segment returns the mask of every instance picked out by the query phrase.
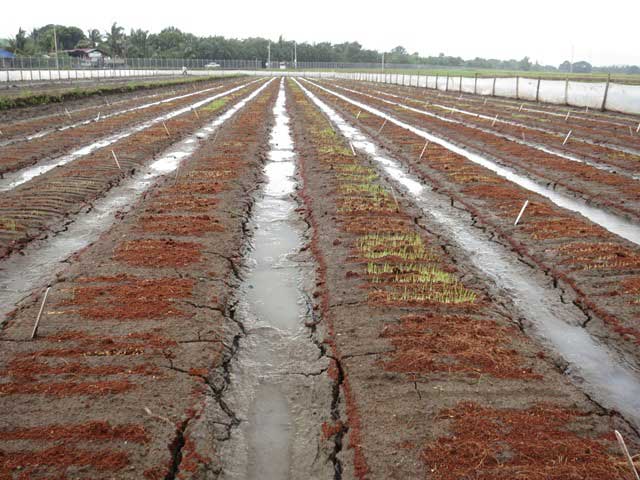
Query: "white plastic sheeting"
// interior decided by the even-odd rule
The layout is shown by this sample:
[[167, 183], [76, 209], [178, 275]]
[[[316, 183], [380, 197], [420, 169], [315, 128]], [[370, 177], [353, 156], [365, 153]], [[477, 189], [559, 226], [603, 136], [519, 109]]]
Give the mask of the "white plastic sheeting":
[[[305, 72], [273, 72], [269, 74], [292, 76], [304, 76], [312, 78], [333, 78], [358, 80], [418, 87], [454, 92], [473, 93], [480, 95], [493, 95], [501, 97], [543, 102], [595, 109], [601, 109], [604, 100], [606, 87], [606, 82], [583, 82], [560, 80], [541, 80], [521, 77], [481, 78], [453, 76], [417, 75], [390, 73]], [[640, 85], [625, 85], [610, 83], [607, 95], [605, 109], [630, 114], [640, 114]], [[258, 71], [250, 74], [265, 74]]]
[[[514, 77], [500, 78], [480, 78], [455, 76], [413, 75], [385, 72], [315, 72], [293, 71], [237, 70], [189, 70], [189, 74], [214, 76], [240, 74], [260, 76], [302, 76], [312, 78], [336, 78], [402, 85], [450, 91], [511, 98], [598, 109], [602, 108], [606, 87], [606, 82], [583, 82], [560, 80], [539, 80], [535, 78]], [[15, 82], [23, 80], [63, 80], [163, 75], [181, 75], [181, 70], [136, 70], [18, 70], [0, 71], [0, 82]], [[626, 85], [610, 83], [606, 99], [605, 109], [630, 114], [640, 114], [640, 85]]]
[[[70, 70], [39, 70], [10, 70], [0, 71], [0, 82], [13, 82], [64, 81], [69, 81], [89, 79], [115, 78], [124, 77], [169, 76], [179, 76], [183, 74], [182, 70], [160, 70], [138, 69], [92, 69]], [[189, 75], [206, 76], [222, 76], [239, 72], [226, 70], [188, 70]]]

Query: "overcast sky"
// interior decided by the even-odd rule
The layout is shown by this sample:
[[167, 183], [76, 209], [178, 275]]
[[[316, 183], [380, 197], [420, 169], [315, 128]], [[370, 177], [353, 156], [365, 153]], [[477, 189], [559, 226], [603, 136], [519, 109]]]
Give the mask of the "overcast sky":
[[466, 0], [415, 1], [395, 0], [324, 0], [317, 2], [284, 0], [274, 1], [208, 1], [182, 0], [175, 2], [136, 0], [113, 0], [95, 3], [77, 0], [49, 1], [7, 1], [2, 7], [0, 18], [0, 37], [13, 37], [20, 26], [27, 31], [49, 23], [79, 26], [82, 30], [97, 28], [105, 32], [115, 20], [128, 31], [133, 27], [156, 32], [167, 26], [173, 26], [200, 36], [217, 35], [239, 38], [258, 35], [276, 40], [281, 33], [287, 39], [312, 42], [329, 41], [335, 43], [346, 41], [358, 41], [366, 48], [389, 50], [400, 44], [412, 53], [416, 51], [423, 55], [436, 55], [440, 53], [468, 58], [478, 57], [508, 59], [528, 56], [534, 61], [556, 65], [570, 58], [573, 44], [575, 61], [586, 60], [596, 65], [613, 64], [640, 64], [639, 32], [640, 16], [640, 0], [612, 0], [596, 2], [591, 0], [534, 0], [530, 1]]

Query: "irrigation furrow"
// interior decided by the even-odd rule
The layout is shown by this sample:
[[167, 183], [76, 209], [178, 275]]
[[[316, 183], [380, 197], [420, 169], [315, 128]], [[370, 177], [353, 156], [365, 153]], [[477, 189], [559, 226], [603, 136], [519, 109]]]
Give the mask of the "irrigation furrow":
[[[14, 178], [1, 180], [4, 191], [24, 182], [20, 170], [35, 164], [34, 169], [27, 169], [23, 171], [26, 178], [37, 175], [42, 162], [42, 167], [45, 171], [60, 163], [66, 163], [128, 136], [149, 126], [188, 111], [200, 102], [204, 102], [212, 97], [210, 90], [194, 95], [200, 101], [194, 102], [194, 98], [188, 97], [142, 109], [132, 111], [113, 117], [102, 122], [91, 122], [68, 131], [56, 131], [46, 136], [38, 138], [26, 143], [18, 143], [0, 147], [1, 162], [0, 172], [4, 178], [12, 174]], [[230, 86], [251, 83], [245, 80], [232, 82]], [[69, 150], [73, 152], [65, 155]]]
[[[229, 382], [228, 367], [243, 333], [233, 311], [234, 264], [238, 265], [244, 236], [243, 225], [251, 207], [244, 192], [259, 183], [262, 158], [267, 147], [264, 132], [277, 92], [277, 84], [270, 81], [252, 95], [252, 100], [212, 136], [214, 127], [205, 132], [208, 136], [183, 164], [179, 175], [157, 183], [139, 203], [94, 244], [70, 260], [62, 275], [52, 282], [35, 340], [28, 340], [42, 297], [26, 302], [2, 330], [0, 356], [0, 402], [5, 421], [0, 431], [0, 475], [9, 476], [18, 471], [26, 478], [75, 476], [79, 470], [86, 478], [137, 480], [142, 478], [189, 479], [216, 478], [221, 468], [220, 450], [237, 418], [223, 398]], [[237, 211], [237, 216], [226, 215], [224, 211]]]
[[230, 367], [230, 387], [223, 397], [240, 418], [240, 425], [230, 431], [230, 440], [222, 451], [224, 478], [243, 480], [277, 480], [289, 478], [331, 478], [333, 467], [329, 459], [331, 449], [323, 442], [321, 424], [330, 420], [332, 383], [327, 374], [329, 362], [318, 342], [314, 344], [310, 328], [314, 317], [307, 300], [315, 288], [312, 260], [306, 251], [305, 238], [307, 231], [297, 212], [299, 206], [293, 197], [300, 181], [296, 171], [297, 157], [291, 135], [286, 109], [289, 102], [283, 83], [281, 85], [273, 112], [275, 119], [270, 135], [270, 149], [264, 169], [266, 183], [254, 194], [255, 201], [248, 224], [247, 248], [241, 285], [237, 292], [236, 319], [243, 325], [243, 334]]
[[[604, 410], [566, 380], [549, 354], [515, 327], [519, 315], [508, 299], [489, 287], [488, 277], [470, 266], [468, 256], [449, 247], [450, 241], [435, 234], [428, 218], [393, 190], [360, 153], [353, 154], [348, 144], [298, 86], [293, 87], [295, 138], [305, 153], [302, 166], [305, 188], [305, 204], [318, 235], [312, 249], [324, 272], [316, 299], [324, 341], [336, 362], [332, 373], [340, 392], [335, 421], [325, 427], [327, 437], [336, 439], [336, 456], [340, 467], [335, 478], [431, 478], [437, 480], [459, 480], [472, 472], [479, 478], [533, 478], [537, 475], [589, 478], [626, 478], [614, 439], [603, 440], [601, 433], [620, 427], [632, 442], [638, 438], [632, 428], [614, 412]], [[556, 451], [568, 452], [559, 467]], [[574, 454], [589, 447], [589, 456]], [[486, 459], [487, 451], [496, 461]]]

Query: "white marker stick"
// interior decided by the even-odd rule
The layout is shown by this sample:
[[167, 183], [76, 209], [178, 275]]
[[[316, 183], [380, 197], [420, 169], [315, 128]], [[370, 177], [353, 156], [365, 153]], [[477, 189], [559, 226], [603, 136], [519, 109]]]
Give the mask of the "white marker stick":
[[628, 463], [630, 468], [634, 474], [636, 480], [640, 480], [640, 476], [637, 471], [632, 458], [626, 446], [626, 444], [621, 434], [615, 429], [614, 432], [620, 447]]
[[100, 121], [101, 116], [101, 113], [99, 110], [98, 116], [97, 116], [95, 121], [98, 122], [96, 121]]
[[200, 119], [197, 109], [194, 108], [193, 110], [195, 115], [198, 120]]
[[523, 108], [524, 104], [522, 103], [520, 106], [518, 111], [521, 112]]
[[529, 203], [529, 200], [526, 200], [519, 213], [514, 223], [514, 226], [517, 226], [525, 210]]
[[114, 158], [116, 164], [120, 171], [121, 170], [122, 170], [117, 157], [114, 151], [115, 150], [111, 150], [113, 158]]
[[428, 147], [430, 142], [428, 141], [427, 140], [422, 150], [418, 159], [419, 161], [422, 158]]
[[498, 115], [496, 114], [495, 118], [494, 118], [492, 123], [491, 125], [492, 127], [496, 125], [495, 124], [498, 118]]
[[361, 110], [360, 109], [356, 116], [356, 119], [360, 119], [359, 118], [361, 114]]
[[382, 130], [386, 124], [388, 120], [389, 119], [385, 118], [383, 123], [379, 129], [377, 133], [381, 133]]
[[639, 123], [637, 128], [636, 129], [636, 133], [640, 132], [640, 123]]
[[356, 156], [356, 153], [353, 145], [352, 142], [349, 142], [349, 143], [353, 156]]
[[69, 119], [71, 119], [71, 115], [67, 108], [65, 106], [65, 112]]
[[162, 123], [165, 130], [167, 134], [167, 136], [170, 136], [170, 133], [164, 121]]
[[31, 336], [31, 339], [34, 339], [37, 334], [37, 332], [40, 321], [44, 308], [47, 297], [51, 287], [47, 287], [47, 289], [45, 292], [36, 320]]
[[566, 116], [565, 117], [564, 121], [566, 121], [564, 122], [568, 121], [571, 111], [568, 111]]
[[487, 98], [485, 98], [483, 104], [484, 105], [486, 105], [487, 101]]
[[566, 136], [563, 142], [563, 145], [565, 145], [570, 137], [572, 133], [572, 130], [570, 130]]

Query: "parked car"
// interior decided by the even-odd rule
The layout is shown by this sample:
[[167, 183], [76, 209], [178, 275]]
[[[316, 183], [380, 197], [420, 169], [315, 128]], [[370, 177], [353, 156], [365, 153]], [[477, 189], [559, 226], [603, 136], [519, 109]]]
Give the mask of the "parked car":
[[205, 65], [204, 68], [213, 69], [222, 67], [221, 66], [221, 65], [215, 62], [212, 62]]

